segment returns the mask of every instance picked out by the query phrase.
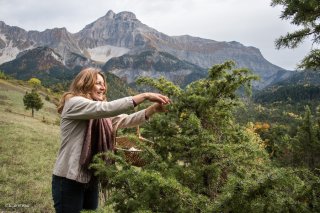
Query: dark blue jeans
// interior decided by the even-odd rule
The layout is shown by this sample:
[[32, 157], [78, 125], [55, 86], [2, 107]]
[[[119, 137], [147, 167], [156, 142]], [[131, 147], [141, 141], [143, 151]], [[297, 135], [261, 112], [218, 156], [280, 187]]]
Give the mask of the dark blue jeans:
[[52, 194], [54, 203], [54, 207], [57, 213], [78, 213], [82, 210], [95, 210], [98, 206], [98, 197], [99, 193], [98, 186], [98, 181], [92, 181], [87, 184], [77, 182], [66, 178], [53, 175], [52, 180]]

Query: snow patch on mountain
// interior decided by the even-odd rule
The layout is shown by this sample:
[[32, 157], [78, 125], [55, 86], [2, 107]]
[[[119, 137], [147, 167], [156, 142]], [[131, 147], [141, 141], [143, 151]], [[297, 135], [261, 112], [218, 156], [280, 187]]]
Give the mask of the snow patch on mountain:
[[[18, 48], [18, 47], [13, 44], [13, 41], [9, 40], [7, 40], [6, 36], [2, 34], [0, 34], [0, 37], [1, 41], [5, 43], [5, 48], [0, 48], [0, 64], [2, 64], [9, 61], [14, 60], [17, 56], [22, 50]], [[34, 48], [33, 47], [33, 46], [28, 47], [30, 48], [25, 49], [25, 50]]]
[[123, 55], [129, 52], [131, 50], [127, 48], [113, 46], [109, 45], [104, 45], [106, 46], [101, 46], [90, 49], [87, 49], [87, 50], [90, 55], [91, 59], [96, 61], [104, 63], [114, 57], [118, 57]]
[[13, 44], [11, 44], [11, 41], [9, 45], [6, 49], [4, 49], [0, 50], [0, 56], [1, 54], [0, 60], [0, 64], [10, 61], [15, 59], [16, 57], [20, 52], [20, 50], [16, 47], [9, 46]]
[[16, 57], [20, 51], [17, 47], [13, 47], [12, 42], [7, 40], [5, 35], [1, 34], [0, 35], [0, 39], [6, 44], [4, 44], [6, 47], [2, 49], [0, 49], [0, 64], [1, 64], [5, 62], [10, 61], [16, 58]]
[[10, 61], [16, 58], [16, 57], [20, 51], [17, 47], [12, 47], [12, 43], [10, 40], [9, 44], [5, 44], [7, 45], [6, 48], [2, 49], [0, 49], [0, 64]]
[[62, 57], [53, 52], [51, 52], [51, 56], [56, 60], [60, 62], [65, 65], [65, 64]]
[[6, 44], [7, 42], [6, 36], [0, 33], [0, 39], [4, 41]]

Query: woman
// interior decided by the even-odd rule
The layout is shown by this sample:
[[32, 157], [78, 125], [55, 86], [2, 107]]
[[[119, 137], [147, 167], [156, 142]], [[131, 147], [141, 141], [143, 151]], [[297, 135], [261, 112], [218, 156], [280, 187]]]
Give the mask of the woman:
[[[96, 121], [107, 120], [106, 125], [107, 134], [102, 135], [107, 142], [114, 139], [113, 136], [117, 128], [122, 128], [136, 126], [144, 122], [155, 113], [164, 111], [164, 106], [170, 102], [169, 98], [163, 95], [155, 93], [144, 93], [129, 97], [122, 98], [111, 102], [107, 102], [105, 95], [107, 88], [104, 76], [99, 69], [93, 68], [88, 68], [81, 71], [75, 78], [72, 83], [68, 92], [64, 94], [58, 107], [58, 111], [61, 115], [61, 145], [53, 173], [52, 186], [52, 192], [54, 204], [56, 212], [79, 212], [84, 209], [96, 209], [98, 205], [98, 184], [92, 176], [92, 173], [84, 166], [82, 157], [85, 149], [91, 149], [90, 145], [83, 145], [86, 144], [95, 143], [98, 139], [93, 136], [97, 133], [102, 134], [91, 122], [94, 118]], [[156, 103], [147, 108], [129, 115], [123, 113], [133, 108], [141, 103], [146, 100]], [[112, 144], [108, 144], [108, 149], [112, 149]]]

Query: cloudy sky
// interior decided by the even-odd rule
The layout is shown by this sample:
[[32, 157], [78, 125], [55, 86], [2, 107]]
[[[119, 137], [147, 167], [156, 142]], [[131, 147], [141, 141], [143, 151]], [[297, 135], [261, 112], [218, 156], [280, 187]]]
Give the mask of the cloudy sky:
[[311, 42], [307, 41], [297, 49], [286, 49], [276, 50], [274, 44], [274, 40], [290, 31], [297, 29], [288, 22], [279, 18], [281, 13], [282, 7], [270, 7], [271, 0], [157, 0], [55, 0], [51, 1], [37, 0], [0, 0], [0, 20], [11, 26], [18, 26], [26, 30], [36, 30], [41, 31], [58, 27], [66, 27], [69, 32], [74, 33], [79, 31], [87, 25], [105, 15], [110, 9], [116, 13], [124, 11], [130, 11], [136, 14], [137, 18], [143, 23], [159, 31], [168, 35], [188, 35], [220, 41], [237, 41], [247, 46], [253, 46], [259, 48], [265, 58], [274, 64], [287, 69], [294, 69], [296, 65], [307, 53], [311, 47]]

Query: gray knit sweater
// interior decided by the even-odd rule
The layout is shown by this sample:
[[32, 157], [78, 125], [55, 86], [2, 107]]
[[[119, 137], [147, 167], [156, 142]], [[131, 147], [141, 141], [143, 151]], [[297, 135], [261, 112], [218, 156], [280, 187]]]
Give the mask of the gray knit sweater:
[[93, 101], [79, 96], [68, 99], [65, 103], [65, 105], [61, 114], [61, 145], [54, 168], [53, 174], [58, 176], [63, 177], [83, 183], [88, 183], [91, 177], [91, 173], [82, 170], [79, 161], [88, 121], [89, 119], [106, 118], [111, 118], [114, 131], [115, 131], [119, 128], [131, 127], [139, 125], [146, 121], [145, 118], [145, 109], [129, 115], [123, 113], [133, 108], [133, 102], [131, 97], [124, 98], [109, 102], [103, 101]]

